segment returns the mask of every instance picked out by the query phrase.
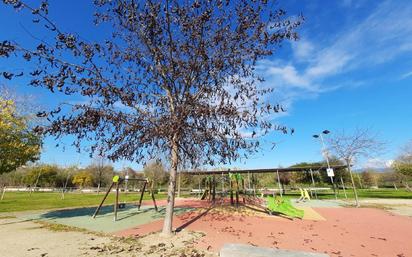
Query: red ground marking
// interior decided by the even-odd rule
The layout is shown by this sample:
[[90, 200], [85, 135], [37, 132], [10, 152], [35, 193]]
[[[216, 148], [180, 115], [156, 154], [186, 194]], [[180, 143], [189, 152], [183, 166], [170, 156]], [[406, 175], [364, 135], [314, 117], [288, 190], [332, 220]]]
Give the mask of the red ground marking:
[[[202, 231], [207, 235], [197, 243], [199, 248], [217, 251], [226, 243], [242, 243], [275, 248], [328, 253], [331, 256], [412, 256], [412, 218], [392, 214], [382, 210], [367, 208], [315, 208], [327, 221], [292, 220], [276, 217], [263, 217], [243, 215], [235, 215], [231, 213], [223, 214], [205, 210], [184, 213], [174, 218], [174, 228], [187, 224], [185, 230]], [[115, 233], [120, 236], [141, 235], [161, 230], [163, 221], [160, 220], [135, 228]], [[208, 205], [207, 201], [190, 200], [178, 200], [176, 206], [204, 207]]]

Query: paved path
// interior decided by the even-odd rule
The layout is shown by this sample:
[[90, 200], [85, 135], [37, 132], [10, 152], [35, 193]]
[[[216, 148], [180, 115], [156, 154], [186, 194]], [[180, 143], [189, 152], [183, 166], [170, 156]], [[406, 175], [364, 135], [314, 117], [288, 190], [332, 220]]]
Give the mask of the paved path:
[[250, 246], [251, 245], [237, 244], [225, 244], [220, 251], [219, 256], [222, 257], [275, 257], [273, 256], [280, 257], [329, 257], [329, 255], [316, 253], [311, 253], [299, 251], [282, 250], [270, 248]]
[[360, 198], [360, 203], [371, 204], [375, 204], [394, 205], [411, 205], [412, 207], [412, 199], [386, 199], [378, 198], [380, 199], [372, 198], [366, 198], [368, 199], [363, 198], [361, 200]]

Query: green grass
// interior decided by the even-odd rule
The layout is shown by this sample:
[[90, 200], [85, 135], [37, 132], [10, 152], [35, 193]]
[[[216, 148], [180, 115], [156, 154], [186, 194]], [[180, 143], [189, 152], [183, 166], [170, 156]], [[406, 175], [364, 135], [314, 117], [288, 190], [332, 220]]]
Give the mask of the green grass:
[[280, 213], [287, 216], [297, 218], [303, 218], [304, 212], [303, 210], [300, 210], [294, 207], [291, 203], [290, 199], [277, 197], [276, 198], [272, 197], [267, 197], [268, 204], [268, 208], [271, 212]]
[[[77, 207], [92, 206], [97, 206], [101, 201], [103, 199], [104, 193], [99, 194], [79, 193], [65, 193], [65, 199], [61, 199], [61, 193], [35, 192], [30, 196], [28, 192], [6, 192], [3, 200], [0, 200], [0, 213], [9, 212], [52, 209]], [[140, 196], [136, 193], [120, 193], [119, 202], [137, 202]], [[115, 199], [115, 194], [111, 193], [106, 200], [104, 204], [113, 204]], [[156, 200], [167, 198], [165, 194], [156, 194], [155, 196]], [[152, 200], [149, 194], [144, 194], [144, 200]]]
[[[358, 194], [359, 198], [369, 198], [402, 199], [412, 199], [412, 192], [407, 191], [404, 189], [394, 190], [396, 189], [357, 189]], [[335, 199], [332, 189], [327, 191], [321, 191], [317, 192], [318, 199]], [[297, 191], [287, 191], [285, 196], [300, 197], [300, 193]], [[352, 189], [346, 189], [346, 194], [349, 199], [354, 199], [354, 194]], [[338, 193], [338, 199], [345, 199], [344, 191], [341, 188]]]
[[[6, 192], [3, 201], [0, 200], [0, 213], [20, 211], [37, 210], [65, 208], [91, 206], [98, 205], [103, 197], [104, 193], [98, 194], [100, 195], [85, 193], [66, 193], [63, 201], [60, 193], [34, 192], [30, 197], [28, 192]], [[403, 189], [396, 190], [392, 189], [358, 189], [358, 194], [360, 198], [387, 198], [412, 199], [412, 192], [409, 192]], [[139, 195], [136, 193], [120, 193], [120, 202], [124, 201], [129, 202], [137, 202]], [[318, 199], [334, 199], [333, 190], [318, 192]], [[297, 198], [301, 195], [298, 191], [287, 191], [286, 198], [292, 197]], [[112, 204], [114, 201], [114, 195], [112, 192], [104, 204]], [[354, 197], [352, 189], [346, 189], [348, 198], [353, 199]], [[156, 199], [163, 199], [167, 197], [164, 192], [155, 195]], [[339, 190], [339, 199], [345, 199], [343, 192], [343, 190]], [[145, 193], [144, 200], [150, 200], [150, 195]]]

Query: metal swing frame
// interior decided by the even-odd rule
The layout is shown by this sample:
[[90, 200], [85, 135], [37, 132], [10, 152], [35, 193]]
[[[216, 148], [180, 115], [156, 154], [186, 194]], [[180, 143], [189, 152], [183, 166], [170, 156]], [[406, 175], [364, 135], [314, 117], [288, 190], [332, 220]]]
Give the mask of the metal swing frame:
[[153, 181], [149, 181], [148, 179], [132, 178], [121, 178], [118, 176], [114, 176], [112, 182], [112, 183], [109, 188], [106, 192], [101, 202], [95, 211], [92, 217], [93, 219], [97, 216], [107, 197], [111, 191], [113, 187], [115, 187], [116, 197], [115, 196], [114, 211], [113, 209], [114, 215], [114, 221], [117, 221], [117, 217], [119, 204], [119, 191], [120, 185], [124, 182], [133, 181], [137, 181], [144, 182], [142, 187], [140, 196], [138, 204], [137, 205], [139, 211], [140, 209], [144, 194], [148, 185], [150, 186], [150, 191], [149, 189], [154, 206], [155, 210], [158, 211], [158, 210], [152, 186], [153, 185]]

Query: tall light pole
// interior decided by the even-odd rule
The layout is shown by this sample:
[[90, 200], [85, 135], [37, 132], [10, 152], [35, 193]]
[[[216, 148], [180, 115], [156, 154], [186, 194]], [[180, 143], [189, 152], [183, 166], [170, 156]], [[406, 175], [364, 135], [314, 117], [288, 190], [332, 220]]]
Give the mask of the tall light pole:
[[335, 197], [336, 200], [337, 198], [336, 190], [333, 178], [334, 174], [333, 173], [333, 169], [331, 169], [329, 160], [328, 155], [327, 148], [326, 148], [322, 134], [326, 135], [330, 133], [330, 131], [329, 130], [325, 130], [320, 133], [312, 136], [315, 138], [320, 138], [320, 139], [322, 146], [322, 153], [326, 160], [327, 164], [327, 175], [330, 177], [334, 193]]

